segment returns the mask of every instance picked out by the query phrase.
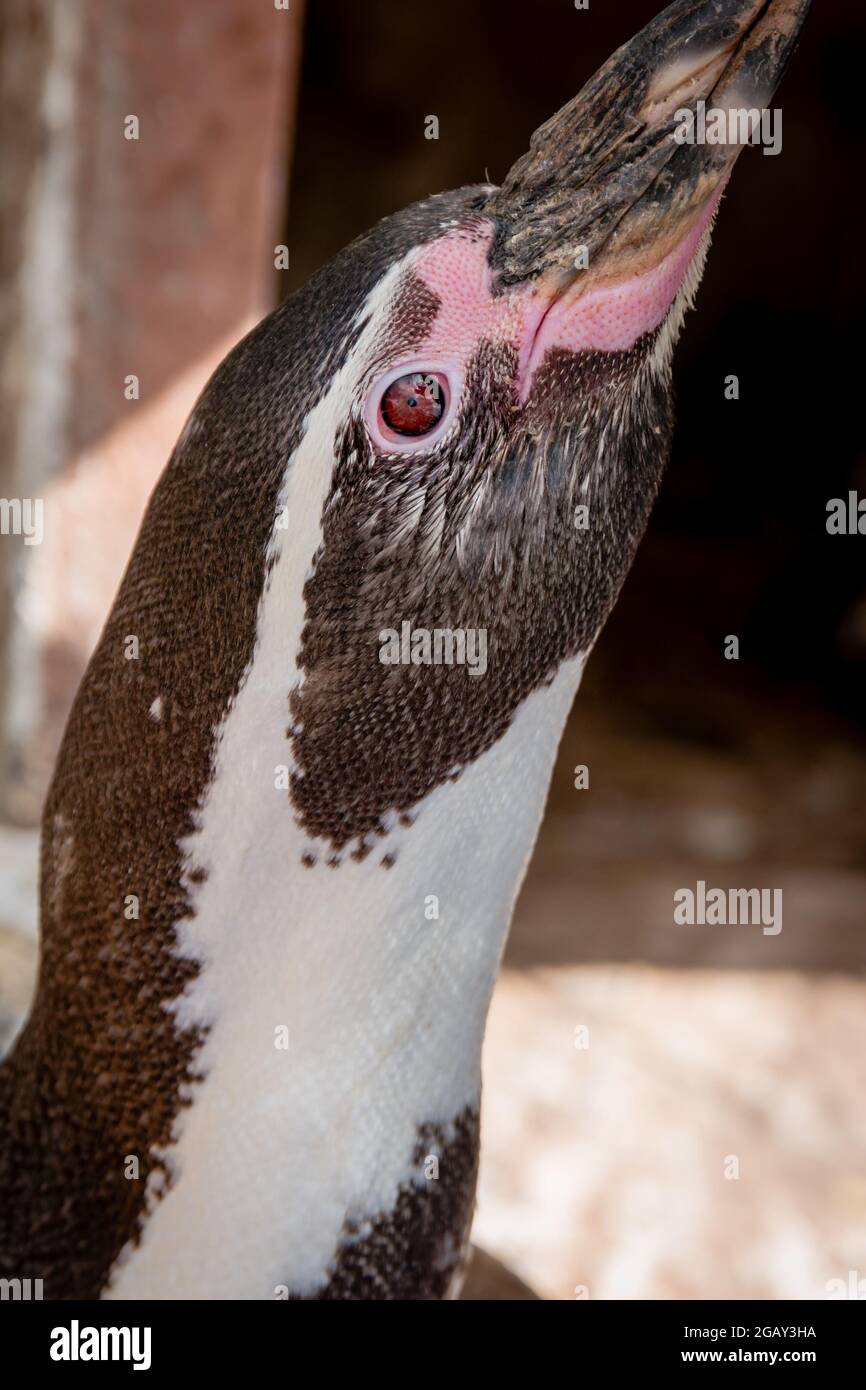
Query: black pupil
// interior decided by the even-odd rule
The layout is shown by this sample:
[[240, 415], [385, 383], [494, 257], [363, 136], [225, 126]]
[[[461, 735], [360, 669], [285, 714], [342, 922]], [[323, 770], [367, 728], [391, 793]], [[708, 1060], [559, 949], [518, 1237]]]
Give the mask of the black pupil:
[[445, 402], [441, 383], [437, 377], [429, 373], [415, 372], [406, 374], [392, 382], [384, 393], [381, 403], [382, 416], [387, 426], [396, 434], [407, 436], [420, 436], [430, 432], [442, 418]]

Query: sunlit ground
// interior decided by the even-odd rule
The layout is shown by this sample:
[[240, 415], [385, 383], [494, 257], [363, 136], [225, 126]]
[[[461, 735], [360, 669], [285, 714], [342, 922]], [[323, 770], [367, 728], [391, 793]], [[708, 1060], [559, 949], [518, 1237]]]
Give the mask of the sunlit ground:
[[[824, 1298], [855, 1270], [866, 1276], [866, 879], [862, 842], [866, 767], [853, 748], [828, 739], [780, 758], [778, 746], [765, 751], [774, 769], [667, 739], [632, 738], [599, 703], [579, 698], [560, 755], [549, 812], [520, 904], [491, 1015], [486, 1047], [481, 1183], [475, 1237], [547, 1298]], [[723, 887], [783, 887], [783, 927], [774, 937], [751, 925], [676, 926], [672, 892], [700, 878]], [[573, 791], [571, 770], [579, 761], [592, 764], [590, 792]]]

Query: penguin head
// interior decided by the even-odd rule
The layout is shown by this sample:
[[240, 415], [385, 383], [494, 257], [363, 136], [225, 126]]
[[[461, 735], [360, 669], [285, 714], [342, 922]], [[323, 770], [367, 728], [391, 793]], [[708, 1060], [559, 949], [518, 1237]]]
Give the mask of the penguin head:
[[[472, 762], [504, 733], [524, 698], [553, 679], [563, 662], [588, 653], [620, 590], [657, 491], [671, 436], [670, 359], [684, 313], [697, 287], [719, 198], [741, 144], [691, 144], [676, 134], [698, 102], [763, 107], [781, 76], [809, 0], [678, 0], [608, 62], [575, 99], [542, 127], [499, 188], [480, 186], [429, 200], [386, 220], [321, 273], [318, 290], [329, 302], [342, 301], [347, 273], [357, 282], [358, 261], [379, 266], [380, 279], [357, 298], [333, 428], [333, 468], [321, 518], [321, 536], [304, 589], [305, 616], [290, 730], [296, 763], [291, 797], [313, 840], [331, 842], [333, 864], [347, 851], [364, 856], [397, 814], [407, 815], [429, 792]], [[430, 662], [410, 640], [418, 630], [484, 634], [485, 672]]]
[[[693, 122], [699, 108], [760, 110], [769, 101], [795, 43], [810, 0], [676, 0], [539, 130], [503, 182], [437, 195], [391, 216], [347, 247], [235, 348], [206, 387], [152, 500], [115, 612], [120, 634], [154, 627], [144, 708], [173, 689], [182, 690], [189, 710], [184, 758], [160, 769], [160, 787], [176, 780], [178, 806], [197, 800], [210, 772], [213, 734], [242, 686], [261, 679], [263, 711], [284, 687], [278, 736], [287, 753], [292, 811], [310, 839], [306, 864], [339, 864], [347, 854], [367, 856], [396, 820], [415, 818], [428, 795], [475, 762], [506, 733], [523, 702], [588, 653], [624, 581], [659, 485], [672, 431], [670, 357], [684, 312], [698, 283], [716, 206], [741, 144], [699, 139]], [[277, 634], [273, 669], [256, 662], [272, 622]], [[443, 663], [426, 657], [435, 632], [446, 633]]]

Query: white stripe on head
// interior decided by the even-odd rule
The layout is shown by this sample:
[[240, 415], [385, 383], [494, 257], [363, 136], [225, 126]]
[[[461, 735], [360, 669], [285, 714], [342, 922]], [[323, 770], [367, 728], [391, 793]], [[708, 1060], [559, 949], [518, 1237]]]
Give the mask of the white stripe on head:
[[[481, 1043], [488, 1004], [512, 907], [538, 827], [558, 739], [579, 678], [581, 658], [565, 663], [552, 685], [535, 692], [521, 705], [507, 734], [454, 781], [439, 787], [418, 804], [411, 828], [395, 826], [380, 845], [401, 850], [393, 868], [383, 872], [378, 856], [304, 869], [299, 862], [307, 842], [285, 790], [275, 789], [275, 767], [292, 763], [287, 729], [289, 689], [302, 677], [296, 662], [305, 618], [302, 590], [322, 538], [320, 518], [334, 478], [334, 440], [352, 404], [355, 387], [405, 262], [383, 276], [361, 313], [369, 318], [354, 352], [310, 414], [287, 473], [279, 505], [288, 509], [289, 529], [274, 528], [271, 550], [274, 565], [260, 604], [254, 656], [219, 733], [213, 779], [186, 850], [189, 873], [201, 867], [208, 877], [187, 887], [196, 915], [177, 924], [180, 952], [200, 963], [199, 975], [173, 1008], [180, 1026], [210, 1030], [196, 1062], [203, 1079], [192, 1085], [165, 1160], [173, 1185], [164, 1193], [154, 1186], [139, 1245], [126, 1247], [115, 1266], [108, 1298], [272, 1298], [278, 1285], [310, 1294], [323, 1284], [347, 1215], [356, 1221], [393, 1211], [401, 1185], [420, 1181], [415, 1150], [420, 1126], [449, 1124], [479, 1097]], [[425, 916], [425, 904], [436, 895], [439, 917]], [[276, 1046], [279, 1028], [288, 1028], [288, 1049]]]

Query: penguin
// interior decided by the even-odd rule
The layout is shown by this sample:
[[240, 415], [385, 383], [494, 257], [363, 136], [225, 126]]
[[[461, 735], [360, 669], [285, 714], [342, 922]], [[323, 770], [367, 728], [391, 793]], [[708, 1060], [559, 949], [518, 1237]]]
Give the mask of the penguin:
[[672, 440], [671, 352], [700, 279], [718, 202], [741, 145], [689, 143], [677, 134], [683, 111], [766, 107], [795, 45], [810, 0], [674, 0], [541, 128], [503, 181], [436, 195], [388, 217], [346, 249], [238, 344], [205, 386], [153, 494], [113, 607], [71, 711], [41, 823], [41, 963], [32, 1010], [0, 1072], [0, 1276], [42, 1280], [46, 1299], [435, 1300], [456, 1297], [465, 1268], [478, 1162], [480, 1055], [486, 1015], [513, 907], [538, 830], [558, 742], [587, 658], [617, 597], [648, 519]]

